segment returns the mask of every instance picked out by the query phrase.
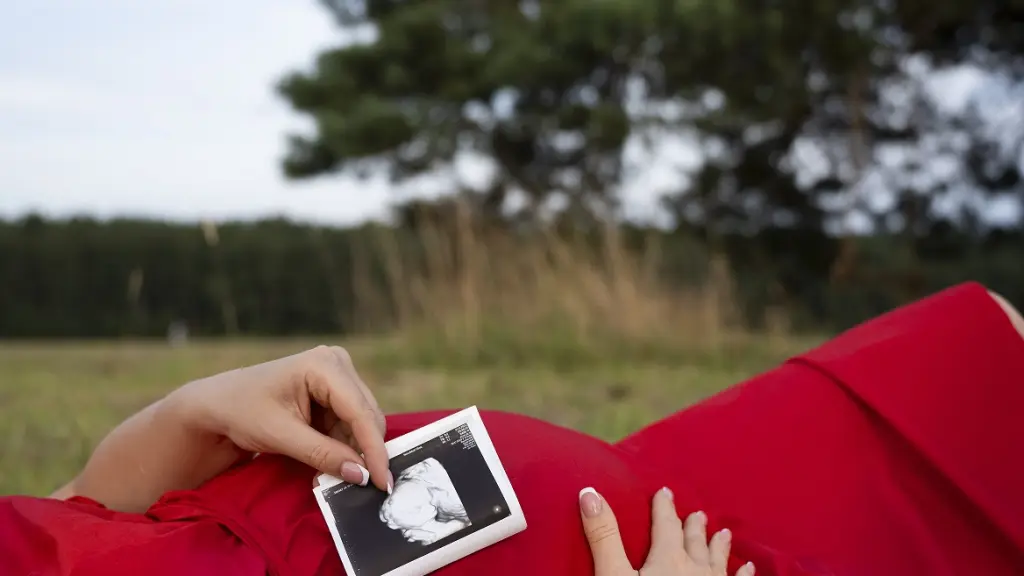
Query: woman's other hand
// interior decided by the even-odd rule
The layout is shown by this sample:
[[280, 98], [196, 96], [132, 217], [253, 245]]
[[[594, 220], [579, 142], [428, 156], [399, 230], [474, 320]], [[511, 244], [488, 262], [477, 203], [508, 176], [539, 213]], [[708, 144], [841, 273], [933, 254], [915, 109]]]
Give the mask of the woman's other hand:
[[340, 347], [321, 346], [292, 356], [220, 374], [188, 384], [171, 395], [168, 400], [177, 403], [191, 426], [226, 438], [243, 451], [257, 453], [277, 453], [296, 459], [322, 472], [341, 477], [349, 482], [365, 485], [369, 480], [381, 490], [390, 491], [393, 481], [388, 466], [388, 457], [384, 443], [385, 419], [374, 396], [359, 376], [347, 351]]
[[[671, 492], [666, 488], [658, 491], [653, 499], [651, 548], [643, 567], [638, 571], [634, 569], [626, 555], [615, 516], [606, 501], [594, 489], [588, 488], [580, 492], [580, 508], [584, 528], [593, 558], [596, 576], [727, 576], [727, 564], [730, 552], [731, 534], [727, 529], [715, 534], [708, 543], [706, 531], [707, 517], [701, 512], [690, 514], [684, 524], [677, 515]], [[736, 576], [754, 576], [754, 564], [748, 563], [737, 569]]]

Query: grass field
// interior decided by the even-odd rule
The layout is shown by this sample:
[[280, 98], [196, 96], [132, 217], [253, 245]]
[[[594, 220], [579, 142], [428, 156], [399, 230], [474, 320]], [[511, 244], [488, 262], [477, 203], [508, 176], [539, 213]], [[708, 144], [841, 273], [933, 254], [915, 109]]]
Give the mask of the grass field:
[[[750, 339], [726, 347], [652, 354], [634, 351], [576, 356], [563, 350], [558, 356], [521, 352], [518, 356], [473, 358], [432, 358], [406, 348], [374, 342], [349, 344], [358, 367], [387, 412], [460, 407], [475, 404], [483, 408], [512, 410], [613, 439], [770, 366], [811, 344], [797, 340], [773, 341]], [[73, 343], [50, 344], [20, 343], [0, 345], [0, 494], [44, 495], [72, 476], [83, 465], [95, 444], [124, 417], [191, 379], [293, 353], [315, 345], [323, 340], [235, 340], [196, 342], [174, 349], [161, 342]]]

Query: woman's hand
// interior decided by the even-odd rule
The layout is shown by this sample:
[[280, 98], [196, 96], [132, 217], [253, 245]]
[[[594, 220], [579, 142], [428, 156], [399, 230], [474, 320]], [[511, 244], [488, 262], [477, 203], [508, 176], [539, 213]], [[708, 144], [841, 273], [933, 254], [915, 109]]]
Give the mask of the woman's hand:
[[[731, 533], [724, 529], [712, 537], [709, 545], [706, 533], [707, 517], [698, 511], [688, 516], [684, 526], [676, 512], [671, 492], [666, 488], [658, 491], [653, 500], [651, 549], [644, 565], [639, 571], [635, 570], [626, 556], [615, 516], [605, 500], [594, 489], [588, 488], [580, 492], [580, 505], [584, 528], [593, 556], [596, 576], [727, 576], [727, 563], [730, 553]], [[754, 564], [748, 563], [737, 570], [736, 576], [754, 576]]]
[[296, 459], [322, 472], [341, 477], [349, 482], [364, 485], [371, 481], [380, 489], [390, 492], [393, 482], [388, 466], [388, 457], [384, 443], [385, 419], [375, 398], [358, 374], [347, 351], [340, 347], [321, 346], [302, 353], [261, 364], [220, 374], [188, 384], [173, 395], [183, 413], [191, 415], [188, 422], [197, 429], [227, 438], [239, 449], [254, 453], [277, 453]]
[[197, 380], [180, 388], [119, 424], [97, 447], [79, 475], [53, 495], [58, 498], [85, 496], [118, 511], [143, 512], [167, 491], [192, 489], [227, 469], [246, 453], [277, 453], [297, 459], [321, 471], [341, 477], [350, 482], [364, 485], [371, 481], [380, 489], [389, 491], [393, 485], [384, 444], [385, 422], [376, 400], [357, 373], [348, 354], [341, 348], [323, 346], [295, 355]]

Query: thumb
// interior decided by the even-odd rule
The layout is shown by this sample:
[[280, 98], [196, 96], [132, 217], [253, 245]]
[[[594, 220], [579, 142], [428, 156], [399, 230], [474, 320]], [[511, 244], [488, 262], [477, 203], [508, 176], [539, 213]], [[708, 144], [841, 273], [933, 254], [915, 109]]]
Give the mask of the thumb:
[[615, 516], [605, 500], [592, 488], [583, 488], [579, 494], [579, 503], [584, 530], [593, 557], [595, 572], [598, 576], [618, 576], [622, 574], [634, 574], [635, 572], [626, 555]]
[[352, 484], [367, 485], [369, 474], [361, 458], [353, 448], [332, 437], [322, 434], [301, 420], [296, 419], [278, 427], [279, 433], [275, 435], [270, 450], [299, 461], [321, 472], [338, 477]]

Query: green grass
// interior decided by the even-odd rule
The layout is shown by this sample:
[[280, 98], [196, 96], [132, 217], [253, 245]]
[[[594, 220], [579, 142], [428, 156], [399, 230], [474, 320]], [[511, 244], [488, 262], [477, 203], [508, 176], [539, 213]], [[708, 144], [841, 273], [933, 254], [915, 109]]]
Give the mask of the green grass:
[[[360, 371], [387, 413], [475, 405], [485, 408], [517, 411], [612, 440], [770, 366], [814, 342], [746, 339], [731, 346], [702, 350], [567, 348], [548, 353], [526, 347], [470, 348], [461, 351], [390, 341], [355, 343], [349, 346]], [[74, 475], [86, 461], [94, 445], [122, 419], [181, 384], [195, 378], [297, 352], [321, 342], [312, 340], [236, 340], [197, 342], [176, 350], [160, 342], [72, 343], [49, 344], [19, 343], [0, 345], [0, 494], [45, 495]]]

